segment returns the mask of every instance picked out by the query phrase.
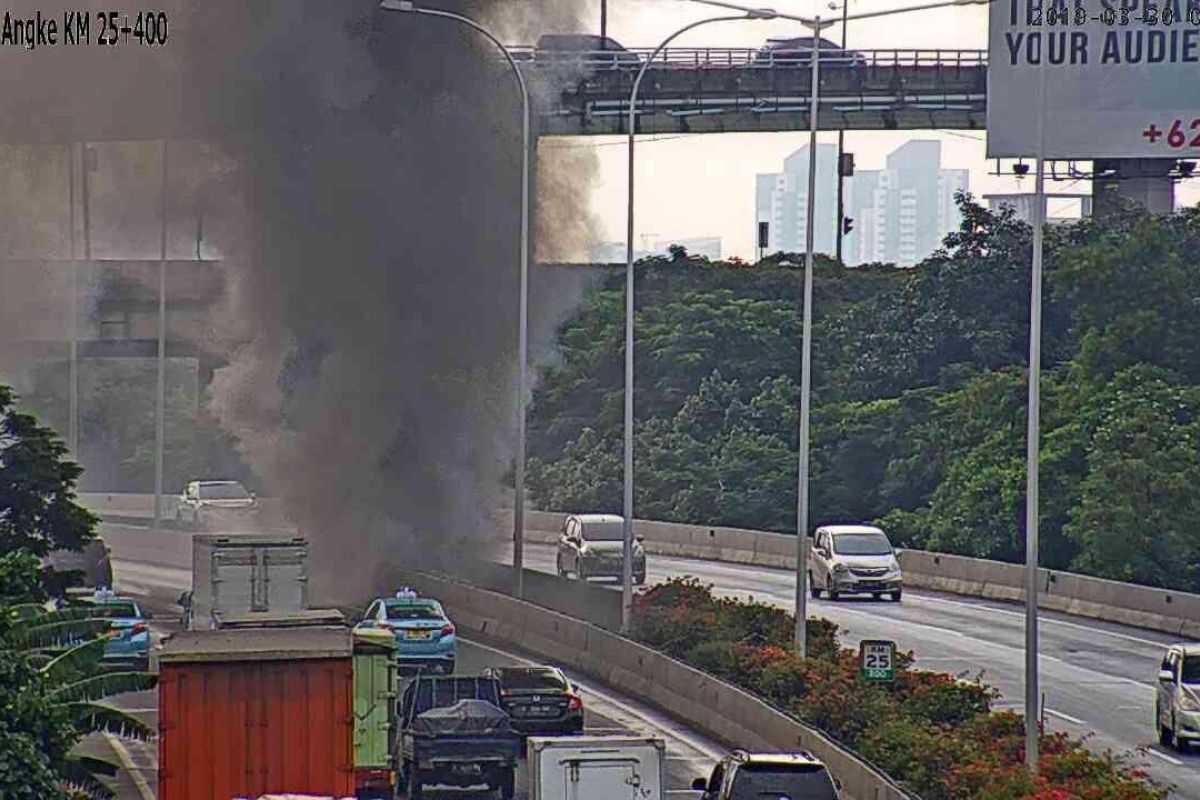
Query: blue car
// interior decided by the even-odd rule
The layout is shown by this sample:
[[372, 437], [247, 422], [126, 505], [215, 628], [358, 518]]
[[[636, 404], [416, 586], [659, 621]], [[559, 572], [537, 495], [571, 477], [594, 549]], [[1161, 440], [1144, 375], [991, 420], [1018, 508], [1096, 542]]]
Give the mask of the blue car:
[[139, 603], [132, 599], [119, 596], [104, 588], [98, 590], [88, 599], [89, 603], [104, 610], [107, 617], [111, 619], [111, 627], [108, 633], [108, 643], [104, 658], [105, 663], [133, 665], [136, 669], [147, 669], [149, 661], [150, 638], [149, 621], [151, 615], [142, 609]]
[[456, 656], [456, 634], [455, 627], [438, 601], [422, 597], [409, 590], [402, 590], [393, 597], [376, 599], [367, 609], [359, 627], [390, 629], [396, 636], [398, 662], [403, 667], [426, 668], [446, 673], [454, 673]]

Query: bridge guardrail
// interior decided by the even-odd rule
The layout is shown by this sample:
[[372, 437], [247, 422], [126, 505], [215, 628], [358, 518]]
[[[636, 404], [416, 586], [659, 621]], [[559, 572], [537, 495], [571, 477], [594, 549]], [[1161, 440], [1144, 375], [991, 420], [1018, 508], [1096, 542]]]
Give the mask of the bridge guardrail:
[[[678, 47], [664, 49], [652, 63], [652, 68], [705, 69], [753, 68], [760, 69], [807, 68], [811, 59], [802, 49], [779, 53], [757, 48], [717, 48]], [[987, 50], [973, 49], [897, 49], [843, 50], [821, 51], [820, 59], [822, 66], [847, 66], [852, 68], [923, 67], [965, 68], [987, 66]], [[637, 70], [654, 53], [652, 48], [636, 48], [624, 50], [558, 51], [537, 50], [532, 47], [515, 47], [509, 49], [518, 63], [530, 64], [538, 68], [594, 70]]]

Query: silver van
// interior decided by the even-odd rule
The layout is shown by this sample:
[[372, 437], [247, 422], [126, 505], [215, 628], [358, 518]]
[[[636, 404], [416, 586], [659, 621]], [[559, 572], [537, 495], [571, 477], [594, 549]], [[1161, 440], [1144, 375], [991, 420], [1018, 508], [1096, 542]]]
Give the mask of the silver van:
[[[557, 547], [556, 572], [560, 578], [572, 573], [580, 580], [596, 577], [622, 578], [625, 548], [623, 536], [624, 526], [622, 516], [608, 514], [579, 514], [568, 516], [562, 526]], [[632, 553], [632, 582], [637, 585], [644, 585], [646, 578], [646, 554], [641, 535], [635, 537]]]
[[1160, 665], [1156, 704], [1156, 726], [1158, 730], [1160, 743], [1166, 747], [1173, 743], [1179, 751], [1186, 751], [1191, 743], [1200, 740], [1200, 643], [1170, 645]]
[[811, 596], [818, 599], [824, 590], [830, 599], [836, 601], [844, 594], [872, 594], [877, 600], [887, 593], [893, 601], [900, 601], [902, 594], [902, 574], [900, 564], [886, 534], [878, 528], [864, 525], [830, 525], [818, 528], [814, 536], [809, 563], [808, 577]]

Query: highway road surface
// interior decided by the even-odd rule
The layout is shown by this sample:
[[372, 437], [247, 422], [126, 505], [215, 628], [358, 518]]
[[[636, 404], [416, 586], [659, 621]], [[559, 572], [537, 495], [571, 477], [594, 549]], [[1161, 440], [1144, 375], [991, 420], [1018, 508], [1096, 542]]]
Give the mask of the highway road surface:
[[[1200, 799], [1200, 754], [1183, 755], [1158, 746], [1152, 723], [1156, 674], [1163, 647], [1173, 639], [1163, 634], [1043, 611], [1041, 630], [1041, 669], [1046, 723], [1051, 727], [1087, 739], [1090, 746], [1124, 754], [1173, 789], [1172, 797]], [[908, 590], [902, 603], [868, 600], [810, 601], [810, 613], [831, 619], [843, 628], [843, 642], [851, 647], [864, 638], [893, 639], [916, 654], [917, 666], [985, 680], [1001, 692], [1000, 708], [1023, 710], [1023, 615], [1020, 607], [948, 595]], [[104, 525], [102, 531], [113, 547], [120, 580], [138, 592], [180, 592], [190, 578], [187, 534], [170, 531], [151, 534], [144, 528]], [[789, 608], [793, 602], [793, 574], [786, 570], [650, 555], [648, 581], [652, 583], [689, 574], [713, 585], [721, 595], [754, 598]], [[554, 571], [554, 547], [530, 543], [526, 551], [527, 566], [549, 572]]]
[[[588, 732], [651, 735], [663, 737], [667, 745], [667, 775], [673, 798], [696, 796], [688, 790], [693, 778], [707, 774], [726, 748], [690, 731], [633, 698], [624, 697], [568, 670], [567, 675], [578, 685], [585, 704]], [[191, 588], [190, 534], [172, 531], [152, 532], [140, 527], [104, 524], [100, 531], [113, 551], [115, 580], [118, 590], [142, 597], [156, 613], [156, 625], [160, 625], [179, 594]], [[89, 751], [114, 760], [114, 751], [126, 767], [119, 776], [119, 800], [151, 800], [156, 796], [157, 758], [153, 743], [146, 745], [97, 740], [88, 742]], [[524, 657], [480, 643], [460, 640], [458, 663], [463, 672], [481, 671], [484, 667], [527, 662]], [[155, 693], [143, 693], [122, 698], [127, 706], [152, 725], [157, 725]], [[425, 792], [431, 798], [456, 798], [493, 797], [465, 791]], [[525, 797], [523, 773], [518, 778], [518, 798]], [[170, 631], [169, 623], [159, 631]]]
[[[1175, 640], [1168, 635], [1044, 611], [1040, 618], [1040, 668], [1047, 726], [1080, 737], [1088, 736], [1090, 746], [1126, 754], [1160, 781], [1175, 787], [1172, 797], [1200, 799], [1200, 754], [1183, 754], [1158, 746], [1153, 721], [1156, 676], [1164, 645]], [[901, 603], [870, 600], [810, 600], [809, 614], [830, 619], [843, 628], [843, 643], [855, 647], [860, 639], [893, 639], [902, 650], [915, 651], [917, 667], [977, 677], [1001, 691], [1000, 707], [1023, 711], [1024, 617], [1021, 607], [909, 589]], [[794, 575], [791, 571], [652, 555], [648, 556], [648, 585], [673, 577], [691, 575], [711, 585], [723, 596], [748, 597], [789, 608], [794, 604]], [[526, 567], [553, 573], [555, 569], [555, 549], [552, 545], [526, 544]]]

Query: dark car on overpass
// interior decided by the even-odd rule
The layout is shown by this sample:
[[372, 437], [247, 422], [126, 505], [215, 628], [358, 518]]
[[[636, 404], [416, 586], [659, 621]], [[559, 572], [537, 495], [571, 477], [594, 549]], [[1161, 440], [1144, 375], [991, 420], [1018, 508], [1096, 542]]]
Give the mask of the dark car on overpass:
[[[813, 54], [813, 37], [798, 37], [794, 38], [770, 38], [755, 56], [755, 64], [760, 65], [789, 66], [807, 66], [811, 63]], [[820, 37], [818, 44], [822, 66], [842, 66], [847, 65], [855, 67], [867, 66], [868, 61], [862, 53], [845, 49], [842, 45]]]

